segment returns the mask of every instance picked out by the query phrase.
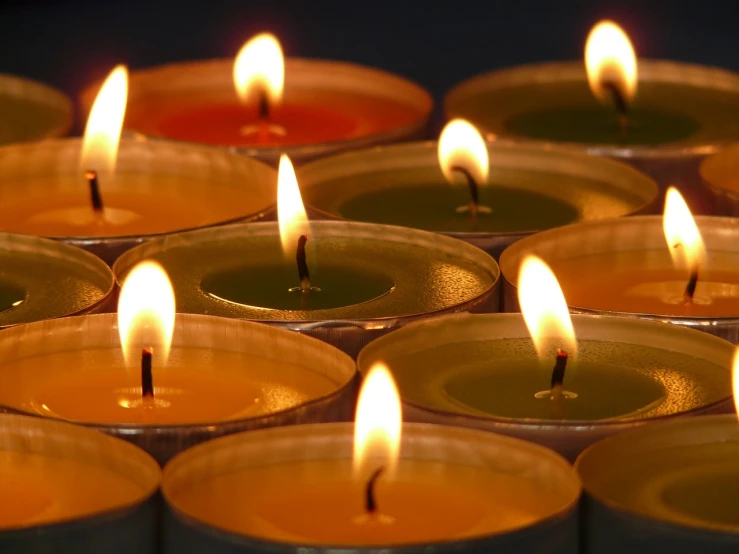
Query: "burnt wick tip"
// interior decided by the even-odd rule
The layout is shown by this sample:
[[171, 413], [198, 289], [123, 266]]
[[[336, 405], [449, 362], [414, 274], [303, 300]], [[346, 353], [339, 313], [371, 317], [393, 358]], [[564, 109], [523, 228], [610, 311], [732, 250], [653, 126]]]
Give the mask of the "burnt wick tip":
[[684, 298], [687, 303], [692, 303], [697, 286], [698, 280], [698, 269], [691, 271], [690, 277], [685, 289], [684, 294]]
[[372, 514], [377, 511], [377, 506], [375, 498], [375, 486], [378, 479], [384, 471], [384, 467], [379, 467], [370, 477], [367, 483], [365, 491], [365, 508], [367, 513]]
[[152, 369], [152, 356], [153, 352], [150, 348], [142, 349], [141, 366], [141, 375], [142, 397], [154, 397], [154, 393]]
[[265, 91], [261, 90], [259, 94], [259, 120], [266, 121], [270, 119], [270, 105], [268, 97]]
[[621, 116], [625, 116], [628, 111], [629, 106], [625, 95], [617, 83], [610, 81], [602, 81], [602, 87], [610, 92], [613, 100], [614, 106]]
[[85, 177], [89, 183], [91, 204], [94, 211], [99, 213], [103, 211], [103, 203], [100, 191], [97, 172], [91, 170], [85, 171]]
[[564, 380], [568, 358], [567, 352], [558, 348], [555, 365], [552, 372], [551, 381], [551, 389], [562, 386]]
[[301, 285], [301, 290], [305, 291], [310, 289], [310, 276], [305, 248], [308, 239], [308, 235], [301, 235], [298, 240], [296, 255], [296, 258], [298, 270], [298, 274]]
[[479, 188], [477, 183], [471, 173], [467, 168], [460, 166], [452, 166], [451, 170], [462, 174], [467, 180], [470, 194], [471, 202], [472, 206], [474, 207], [478, 206], [479, 202]]

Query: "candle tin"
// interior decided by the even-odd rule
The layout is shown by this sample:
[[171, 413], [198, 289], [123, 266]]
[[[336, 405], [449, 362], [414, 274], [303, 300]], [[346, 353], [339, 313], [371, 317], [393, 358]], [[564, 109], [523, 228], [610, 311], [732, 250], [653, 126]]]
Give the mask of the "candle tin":
[[[334, 390], [329, 394], [298, 403], [288, 397], [282, 410], [233, 419], [197, 424], [169, 425], [156, 424], [146, 425], [79, 422], [85, 426], [124, 439], [144, 449], [162, 464], [183, 449], [218, 436], [259, 428], [305, 423], [350, 420], [353, 416], [357, 378], [354, 362], [344, 354], [322, 342], [277, 328], [239, 320], [197, 315], [177, 314], [170, 358], [181, 356], [187, 350], [222, 351], [293, 364], [304, 371], [321, 375], [332, 383]], [[14, 390], [20, 390], [30, 398], [33, 392], [28, 375], [23, 387], [10, 386], [26, 374], [15, 373], [10, 364], [26, 358], [53, 356], [72, 351], [90, 351], [89, 358], [95, 358], [94, 351], [116, 351], [115, 367], [126, 371], [118, 331], [116, 314], [100, 314], [91, 316], [65, 318], [12, 328], [0, 334], [0, 383], [0, 411], [38, 415], [39, 411], [33, 407], [35, 400], [15, 395]], [[52, 361], [47, 364], [49, 375], [58, 370], [63, 362]], [[248, 372], [248, 361], [244, 361], [244, 370]], [[42, 371], [37, 369], [32, 372], [38, 376]]]
[[31, 141], [61, 136], [68, 132], [72, 123], [72, 101], [60, 91], [47, 85], [26, 78], [0, 73], [0, 119], [4, 123], [0, 127], [0, 145], [20, 142]]
[[[330, 153], [423, 136], [433, 107], [433, 99], [423, 88], [403, 78], [384, 71], [346, 62], [295, 58], [286, 58], [285, 63], [285, 78], [284, 103], [303, 102], [325, 105], [324, 110], [341, 109], [351, 114], [353, 122], [344, 139], [296, 145], [287, 144], [258, 147], [222, 145], [230, 149], [276, 165], [281, 154], [287, 154], [296, 165]], [[214, 60], [172, 64], [131, 72], [126, 127], [147, 136], [168, 137], [156, 121], [182, 106], [215, 103], [237, 103], [237, 98], [233, 80], [233, 59], [218, 59]], [[392, 122], [380, 127], [373, 121], [372, 110], [387, 109], [389, 105], [397, 113]], [[86, 90], [82, 97], [83, 113], [88, 113], [100, 84]]]
[[110, 268], [98, 258], [78, 248], [51, 240], [19, 234], [0, 233], [0, 259], [2, 263], [2, 274], [0, 278], [0, 329], [20, 324], [72, 315], [98, 312], [109, 308], [115, 281]]
[[[407, 420], [470, 427], [512, 436], [541, 444], [572, 460], [586, 447], [604, 437], [655, 421], [711, 413], [726, 413], [731, 410], [731, 362], [735, 347], [727, 342], [703, 333], [653, 322], [587, 315], [573, 315], [572, 320], [579, 346], [578, 360], [598, 367], [598, 378], [584, 375], [588, 367], [574, 368], [572, 386], [581, 381], [579, 393], [584, 399], [588, 390], [597, 391], [604, 404], [624, 390], [624, 407], [617, 406], [597, 419], [564, 419], [551, 415], [529, 417], [520, 410], [502, 415], [504, 396], [514, 397], [521, 384], [531, 388], [531, 402], [539, 389], [548, 389], [553, 363], [541, 366], [541, 380], [532, 381], [523, 363], [537, 364], [538, 357], [521, 314], [493, 314], [483, 315], [455, 314], [410, 325], [367, 346], [357, 359], [360, 373], [365, 374], [374, 362], [383, 361], [391, 369], [403, 400], [404, 416]], [[616, 376], [622, 373], [622, 381], [610, 379], [606, 366], [612, 365]], [[502, 395], [500, 401], [489, 400], [496, 390]], [[611, 383], [612, 389], [603, 394], [603, 382]], [[550, 402], [547, 396], [538, 401]]]
[[[665, 189], [670, 185], [677, 186], [697, 213], [710, 214], [714, 208], [712, 196], [702, 184], [697, 169], [702, 158], [739, 137], [739, 75], [723, 69], [666, 61], [638, 60], [639, 87], [635, 103], [636, 107], [641, 102], [662, 111], [666, 117], [679, 119], [680, 135], [650, 144], [628, 146], [616, 143], [606, 144], [556, 141], [557, 145], [585, 152], [592, 155], [613, 157], [628, 162], [652, 177]], [[472, 78], [451, 90], [444, 101], [447, 118], [461, 117], [469, 120], [485, 133], [547, 148], [554, 143], [550, 138], [531, 138], [516, 129], [515, 118], [521, 114], [576, 104], [598, 106], [589, 90], [583, 61], [529, 65], [496, 71]]]
[[[607, 221], [583, 223], [550, 230], [528, 238], [513, 245], [502, 254], [500, 261], [503, 278], [502, 311], [519, 312], [516, 283], [520, 264], [525, 256], [531, 254], [538, 256], [553, 268], [556, 275], [558, 265], [566, 266], [568, 260], [603, 254], [628, 254], [628, 258], [616, 262], [619, 268], [626, 263], [644, 269], [669, 269], [674, 266], [664, 237], [662, 216], [640, 216]], [[699, 216], [694, 218], [706, 245], [709, 269], [733, 271], [733, 260], [739, 247], [735, 238], [739, 232], [739, 219], [721, 217]], [[685, 326], [710, 333], [734, 343], [739, 343], [739, 316], [719, 317], [666, 316], [644, 313], [633, 313], [602, 310], [574, 303], [568, 299], [568, 304], [571, 312], [607, 315], [653, 320]], [[558, 278], [567, 298], [568, 287], [578, 287], [577, 283], [559, 274]]]
[[[409, 322], [444, 313], [462, 311], [498, 311], [498, 271], [496, 261], [477, 248], [457, 240], [431, 233], [398, 227], [339, 221], [311, 221], [311, 236], [316, 245], [318, 277], [340, 269], [339, 264], [346, 264], [346, 270], [357, 271], [344, 279], [350, 283], [366, 274], [381, 281], [383, 286], [374, 293], [352, 303], [325, 309], [278, 309], [228, 301], [203, 290], [203, 283], [209, 277], [244, 264], [253, 264], [252, 269], [244, 272], [245, 278], [260, 270], [261, 264], [282, 266], [284, 262], [277, 223], [260, 222], [178, 234], [151, 241], [124, 254], [115, 264], [114, 271], [119, 284], [134, 266], [143, 260], [154, 259], [166, 269], [172, 282], [180, 311], [254, 320], [305, 333], [330, 343], [353, 356], [369, 341]], [[293, 263], [284, 266], [284, 272], [299, 282]], [[253, 286], [268, 286], [264, 282]]]
[[247, 433], [210, 442], [179, 455], [167, 467], [162, 491], [167, 504], [164, 528], [164, 552], [181, 554], [207, 552], [234, 554], [244, 552], [294, 552], [297, 548], [316, 552], [407, 552], [418, 553], [432, 549], [436, 552], [532, 552], [536, 551], [577, 552], [577, 516], [580, 485], [566, 461], [550, 451], [532, 444], [500, 436], [462, 429], [408, 423], [403, 427], [399, 464], [407, 460], [469, 465], [511, 476], [522, 476], [542, 491], [554, 491], [557, 503], [545, 517], [539, 516], [529, 525], [491, 535], [431, 544], [358, 546], [311, 544], [289, 544], [238, 534], [203, 521], [182, 510], [175, 499], [180, 488], [218, 474], [265, 464], [298, 463], [309, 465], [321, 460], [345, 460], [351, 465], [353, 438], [353, 424], [331, 424], [304, 426]]
[[736, 507], [737, 457], [739, 450], [739, 425], [735, 415], [686, 419], [642, 428], [596, 443], [580, 455], [575, 466], [584, 484], [582, 552], [597, 554], [672, 552], [676, 553], [729, 554], [739, 550], [739, 526]]
[[[176, 207], [169, 206], [170, 201], [182, 202], [186, 198], [203, 208], [203, 213], [196, 218], [196, 226], [209, 226], [230, 222], [257, 219], [262, 210], [275, 203], [276, 175], [273, 169], [255, 160], [214, 149], [154, 140], [123, 138], [119, 145], [115, 179], [100, 183], [104, 203], [106, 196], [130, 197], [141, 205], [155, 200], [163, 204], [160, 218], [151, 217], [151, 227], [157, 227], [157, 231], [125, 236], [55, 236], [51, 237], [83, 248], [95, 254], [111, 265], [122, 252], [155, 236], [189, 228], [187, 224], [178, 224]], [[89, 188], [79, 163], [82, 141], [78, 137], [30, 144], [14, 145], [0, 148], [0, 202], [8, 213], [2, 218], [4, 230], [33, 234], [33, 228], [28, 226], [34, 214], [29, 213], [27, 218], [8, 223], [21, 210], [28, 211], [35, 200], [50, 204], [49, 211], [56, 207], [50, 199], [59, 194], [60, 201], [85, 207], [89, 205]]]
[[136, 485], [141, 491], [134, 503], [122, 505], [93, 514], [54, 522], [33, 524], [25, 527], [0, 529], [0, 551], [9, 554], [23, 554], [41, 552], [52, 554], [62, 554], [70, 552], [104, 552], [112, 554], [127, 554], [131, 552], [156, 554], [159, 534], [158, 521], [158, 490], [161, 478], [160, 468], [150, 456], [130, 444], [78, 426], [36, 418], [5, 414], [0, 416], [0, 452], [17, 452], [67, 460], [113, 472]]
[[[535, 211], [532, 205], [537, 199], [547, 199], [557, 204], [541, 207], [542, 211], [562, 208], [571, 212], [561, 223], [616, 217], [636, 213], [652, 213], [656, 205], [658, 187], [650, 178], [623, 164], [559, 149], [545, 149], [501, 141], [489, 144], [490, 175], [487, 186], [480, 186], [480, 202], [496, 212], [496, 190], [505, 195], [509, 192], [532, 195], [528, 202], [524, 197], [512, 201], [511, 209], [504, 208], [503, 218], [511, 218], [509, 211], [518, 209], [521, 204]], [[436, 141], [379, 147], [341, 154], [320, 160], [299, 169], [299, 179], [304, 202], [332, 218], [353, 219], [352, 212], [364, 212], [363, 204], [374, 202], [383, 208], [362, 221], [407, 225], [400, 211], [404, 206], [413, 218], [425, 209], [427, 200], [432, 211], [437, 206], [428, 196], [438, 196], [438, 190], [425, 191], [425, 187], [458, 189], [458, 204], [449, 203], [450, 220], [454, 220], [455, 209], [469, 201], [467, 187], [447, 183], [439, 166]], [[459, 219], [470, 228], [466, 231], [439, 229], [434, 222], [429, 222], [423, 229], [439, 232], [463, 240], [481, 248], [497, 259], [508, 245], [545, 227], [473, 232], [467, 215], [458, 215]], [[414, 204], [410, 200], [403, 206], [393, 206], [393, 195], [383, 200], [381, 194], [394, 195], [400, 189], [417, 190], [419, 196]], [[519, 226], [518, 218], [503, 220], [501, 226]], [[550, 214], [542, 212], [533, 224], [537, 225]], [[484, 215], [479, 215], [480, 224], [484, 226]]]
[[715, 196], [716, 215], [735, 216], [739, 215], [739, 178], [739, 144], [734, 144], [704, 159], [700, 166], [700, 173], [704, 184]]

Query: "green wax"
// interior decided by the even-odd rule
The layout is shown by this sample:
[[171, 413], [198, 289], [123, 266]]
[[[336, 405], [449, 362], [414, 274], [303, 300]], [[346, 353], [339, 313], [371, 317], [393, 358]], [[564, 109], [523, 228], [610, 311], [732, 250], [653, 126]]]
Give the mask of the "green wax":
[[343, 217], [350, 220], [385, 224], [402, 225], [430, 231], [457, 232], [509, 232], [542, 230], [567, 224], [579, 219], [579, 212], [574, 206], [554, 197], [523, 189], [494, 185], [480, 186], [480, 205], [490, 207], [492, 213], [478, 213], [477, 228], [473, 228], [469, 213], [458, 213], [455, 208], [468, 205], [471, 200], [467, 187], [442, 183], [430, 183], [421, 185], [398, 186], [356, 194], [339, 205], [338, 210]]
[[0, 95], [0, 145], [37, 139], [43, 136], [51, 129], [62, 127], [69, 116], [66, 111], [52, 106], [27, 99], [8, 95]]
[[201, 282], [201, 290], [217, 299], [241, 305], [281, 310], [311, 310], [330, 309], [359, 304], [372, 300], [390, 292], [394, 286], [393, 280], [386, 275], [364, 268], [344, 266], [331, 262], [321, 265], [320, 272], [311, 271], [311, 290], [301, 292], [298, 287], [299, 283], [297, 270], [283, 264], [261, 265], [243, 265], [223, 269], [206, 274]]
[[17, 307], [25, 301], [27, 297], [27, 291], [25, 288], [14, 282], [0, 279], [0, 313]]
[[569, 361], [564, 384], [565, 391], [577, 392], [577, 397], [563, 400], [561, 412], [552, 412], [551, 400], [534, 398], [537, 393], [548, 389], [555, 359], [541, 364], [529, 338], [460, 342], [438, 345], [430, 344], [424, 349], [384, 359], [392, 370], [404, 401], [429, 409], [472, 416], [526, 419], [589, 421], [616, 418], [648, 418], [693, 409], [722, 400], [731, 394], [725, 368], [682, 354], [644, 346], [589, 340], [578, 341], [578, 359]]
[[615, 111], [604, 106], [581, 107], [565, 106], [565, 107], [520, 113], [509, 118], [506, 122], [507, 129], [511, 134], [549, 141], [559, 141], [590, 144], [656, 145], [687, 139], [699, 130], [699, 125], [697, 121], [681, 113], [643, 107], [630, 110], [627, 117], [628, 124], [624, 132], [620, 127], [618, 115]]

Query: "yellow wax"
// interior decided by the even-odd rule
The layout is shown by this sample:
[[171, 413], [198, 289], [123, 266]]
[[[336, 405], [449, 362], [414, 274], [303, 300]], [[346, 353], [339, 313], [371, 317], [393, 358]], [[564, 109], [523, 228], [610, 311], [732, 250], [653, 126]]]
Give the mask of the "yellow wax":
[[16, 451], [0, 451], [0, 529], [10, 529], [70, 520], [133, 504], [146, 492], [141, 486], [119, 474], [97, 466], [69, 459], [49, 457], [39, 454]]
[[374, 515], [366, 514], [364, 506], [366, 478], [354, 479], [350, 459], [322, 459], [251, 467], [190, 482], [181, 488], [168, 491], [168, 500], [191, 517], [227, 531], [277, 542], [344, 546], [409, 544], [448, 541], [509, 531], [528, 525], [556, 511], [561, 503], [552, 491], [538, 489], [523, 477], [499, 473], [484, 468], [420, 460], [401, 459], [395, 476], [381, 475], [376, 483], [375, 494], [378, 510]]
[[244, 183], [244, 188], [220, 186], [204, 180], [199, 181], [183, 176], [132, 174], [115, 175], [115, 183], [108, 183], [101, 177], [100, 188], [105, 210], [100, 218], [92, 209], [88, 185], [82, 176], [62, 176], [45, 179], [29, 179], [18, 182], [13, 188], [5, 186], [0, 197], [0, 230], [42, 236], [118, 236], [152, 234], [188, 229], [227, 221], [251, 214], [264, 207], [263, 193], [249, 190], [249, 183]]
[[126, 368], [120, 348], [108, 348], [59, 352], [5, 362], [0, 377], [0, 403], [26, 412], [82, 422], [144, 424], [188, 424], [213, 422], [278, 412], [334, 392], [337, 386], [328, 378], [303, 367], [256, 356], [227, 351], [204, 349], [173, 349], [166, 367], [153, 367], [154, 398], [142, 398], [140, 367]]
[[592, 255], [553, 262], [550, 266], [557, 276], [569, 305], [584, 308], [608, 311], [690, 317], [716, 317], [739, 316], [739, 259], [724, 253], [709, 253], [709, 265], [700, 271], [698, 283], [692, 303], [685, 302], [684, 293], [689, 276], [687, 271], [675, 269], [666, 251], [653, 257], [645, 257], [645, 253], [631, 252]]

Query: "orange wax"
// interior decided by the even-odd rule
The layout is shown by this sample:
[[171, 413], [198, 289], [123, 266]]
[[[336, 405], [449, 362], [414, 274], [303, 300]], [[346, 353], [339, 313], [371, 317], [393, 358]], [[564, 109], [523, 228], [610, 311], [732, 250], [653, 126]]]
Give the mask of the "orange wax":
[[232, 98], [186, 95], [169, 97], [167, 103], [143, 98], [129, 105], [125, 126], [148, 135], [216, 145], [251, 146], [291, 146], [350, 140], [372, 134], [381, 133], [413, 124], [419, 118], [416, 110], [388, 99], [357, 95], [345, 95], [318, 91], [298, 100], [287, 100], [280, 106], [273, 109], [270, 123], [281, 130], [273, 132], [251, 132], [250, 128], [260, 126], [256, 107], [239, 105], [234, 93]]
[[720, 317], [739, 316], [739, 262], [733, 254], [725, 252], [709, 252], [709, 265], [699, 273], [699, 280], [692, 303], [686, 303], [683, 295], [688, 279], [687, 271], [673, 268], [669, 252], [641, 251], [597, 254], [553, 262], [550, 266], [557, 276], [569, 306], [606, 311], [692, 317]]
[[0, 374], [0, 403], [25, 412], [82, 422], [133, 424], [186, 424], [205, 423], [268, 414], [284, 410], [331, 393], [337, 388], [329, 378], [301, 367], [260, 357], [225, 351], [205, 349], [173, 349], [166, 367], [153, 369], [154, 398], [141, 398], [140, 368], [126, 368], [120, 348], [76, 350], [23, 358], [5, 363]]
[[78, 236], [120, 236], [153, 234], [188, 229], [230, 220], [254, 213], [265, 205], [256, 191], [250, 191], [247, 182], [242, 189], [234, 187], [214, 189], [213, 183], [191, 179], [186, 176], [131, 174], [115, 175], [115, 183], [100, 181], [105, 211], [100, 218], [91, 208], [88, 185], [82, 176], [60, 176], [41, 179], [29, 179], [17, 182], [12, 190], [3, 191], [0, 207], [0, 231], [55, 237]]
[[11, 529], [70, 520], [110, 510], [137, 502], [146, 491], [141, 486], [118, 473], [93, 465], [70, 459], [45, 456], [41, 454], [1, 450], [0, 455], [0, 529]]
[[353, 479], [351, 459], [319, 460], [255, 466], [197, 480], [165, 492], [169, 501], [190, 516], [207, 524], [235, 533], [278, 542], [345, 546], [388, 545], [449, 541], [513, 530], [528, 525], [552, 513], [561, 502], [554, 492], [536, 487], [525, 476], [497, 473], [486, 468], [419, 460], [401, 459], [395, 476], [383, 475], [377, 481], [375, 491], [378, 513], [369, 516], [364, 511], [365, 479]]

